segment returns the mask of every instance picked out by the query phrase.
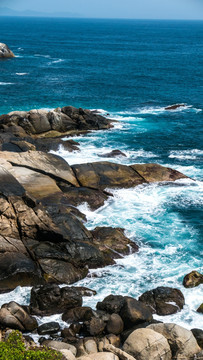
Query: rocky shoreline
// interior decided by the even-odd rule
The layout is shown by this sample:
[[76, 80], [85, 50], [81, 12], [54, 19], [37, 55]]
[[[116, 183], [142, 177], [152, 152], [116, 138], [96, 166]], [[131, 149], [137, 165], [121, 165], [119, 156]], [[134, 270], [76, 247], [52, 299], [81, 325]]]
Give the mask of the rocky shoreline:
[[[65, 357], [71, 360], [76, 356], [84, 360], [88, 357], [99, 360], [105, 348], [104, 360], [110, 350], [111, 357], [130, 360], [130, 356], [138, 360], [147, 359], [193, 359], [194, 355], [201, 351], [192, 333], [174, 324], [157, 324], [153, 319], [153, 313], [164, 315], [171, 314], [181, 310], [184, 305], [184, 298], [180, 290], [171, 288], [159, 288], [146, 292], [137, 300], [130, 297], [112, 295], [97, 304], [97, 310], [82, 307], [82, 295], [93, 295], [93, 290], [70, 287], [59, 288], [58, 284], [72, 284], [87, 276], [89, 270], [114, 264], [116, 258], [138, 251], [138, 245], [125, 236], [124, 229], [111, 227], [98, 227], [90, 232], [85, 226], [85, 216], [76, 207], [86, 201], [92, 210], [99, 209], [111, 195], [109, 189], [129, 188], [153, 182], [169, 182], [188, 177], [178, 171], [155, 164], [135, 164], [127, 166], [106, 161], [82, 164], [70, 165], [63, 159], [48, 152], [62, 145], [69, 151], [79, 150], [78, 143], [71, 140], [63, 141], [63, 137], [88, 131], [110, 129], [113, 123], [96, 112], [68, 106], [49, 111], [44, 110], [18, 111], [0, 116], [0, 251], [0, 293], [12, 291], [17, 286], [34, 286], [31, 293], [31, 303], [29, 307], [22, 306], [13, 302], [3, 305], [0, 311], [0, 322], [3, 333], [7, 328], [16, 329], [24, 332], [37, 331], [42, 335], [52, 334], [51, 343], [41, 341], [44, 345], [52, 346], [54, 341], [63, 341], [55, 345], [67, 350], [75, 349]], [[49, 315], [54, 313], [64, 313], [62, 317], [70, 326], [58, 335], [59, 329], [58, 325], [47, 325], [40, 330], [36, 321], [31, 315]], [[195, 272], [183, 281], [186, 287], [197, 286], [203, 282], [202, 275]], [[181, 332], [185, 333], [182, 340], [176, 344]], [[198, 329], [198, 339], [202, 337], [202, 332]], [[134, 337], [141, 340], [133, 341]]]

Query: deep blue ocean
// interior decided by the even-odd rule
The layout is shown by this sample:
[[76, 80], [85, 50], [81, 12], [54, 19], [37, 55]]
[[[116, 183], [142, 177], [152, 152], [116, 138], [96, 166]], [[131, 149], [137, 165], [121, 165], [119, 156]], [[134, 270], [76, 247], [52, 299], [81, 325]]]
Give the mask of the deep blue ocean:
[[[17, 58], [0, 61], [0, 114], [16, 110], [29, 110], [35, 108], [52, 108], [70, 105], [92, 109], [98, 109], [109, 117], [118, 120], [110, 131], [96, 131], [76, 138], [80, 143], [80, 152], [69, 153], [60, 148], [58, 153], [66, 159], [70, 164], [103, 160], [102, 154], [115, 149], [121, 149], [127, 156], [108, 160], [125, 164], [154, 162], [175, 168], [195, 180], [184, 180], [169, 184], [151, 184], [130, 189], [113, 190], [114, 199], [107, 201], [103, 208], [92, 213], [85, 203], [79, 207], [87, 216], [88, 221], [87, 226], [91, 229], [97, 226], [118, 226], [126, 229], [126, 234], [140, 245], [140, 253], [118, 260], [116, 266], [96, 270], [97, 277], [93, 276], [78, 282], [98, 291], [98, 295], [87, 302], [93, 305], [110, 293], [129, 295], [137, 297], [145, 291], [162, 285], [176, 287], [183, 291], [187, 303], [180, 313], [162, 318], [166, 322], [175, 322], [188, 328], [203, 327], [203, 317], [195, 311], [203, 299], [202, 286], [192, 289], [184, 289], [182, 282], [184, 275], [193, 270], [203, 271], [202, 205], [203, 201], [202, 191], [203, 155], [202, 117], [203, 91], [202, 83], [203, 73], [203, 21], [171, 21], [68, 19], [20, 18], [0, 17], [0, 41], [8, 44], [15, 54]], [[29, 289], [17, 288], [14, 292], [0, 296], [1, 304], [14, 295], [19, 302], [27, 303]], [[175, 103], [184, 103], [182, 108], [169, 112], [164, 108]]]

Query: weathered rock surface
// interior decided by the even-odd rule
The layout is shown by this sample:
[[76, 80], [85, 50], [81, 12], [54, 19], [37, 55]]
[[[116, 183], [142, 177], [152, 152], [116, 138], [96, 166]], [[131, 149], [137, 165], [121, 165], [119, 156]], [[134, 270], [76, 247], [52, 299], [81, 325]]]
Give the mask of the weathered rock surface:
[[146, 292], [139, 297], [139, 301], [142, 302], [150, 308], [152, 312], [157, 314], [160, 315], [167, 315], [175, 313], [181, 310], [183, 307], [185, 303], [184, 297], [181, 291], [177, 289], [166, 287], [157, 287], [157, 288]]
[[30, 316], [23, 307], [16, 303], [16, 302], [12, 301], [12, 302], [3, 305], [0, 310], [0, 325], [5, 328], [17, 329], [21, 331], [32, 331], [37, 328], [38, 325], [36, 319]]
[[178, 325], [170, 323], [162, 323], [158, 324], [154, 324], [150, 325], [147, 329], [150, 329], [157, 332], [161, 334], [167, 339], [171, 349], [172, 354], [172, 358], [179, 360], [193, 358], [193, 356], [201, 350], [197, 343], [197, 342], [192, 332]]
[[75, 357], [76, 355], [76, 351], [77, 353], [76, 347], [70, 344], [58, 341], [52, 340], [44, 340], [42, 344], [44, 346], [52, 348], [59, 351], [62, 350], [70, 350]]
[[123, 165], [118, 164], [109, 162], [101, 161], [102, 162], [87, 163], [85, 164], [73, 165], [72, 168], [81, 186], [97, 189], [103, 190], [107, 188], [126, 188], [135, 186], [140, 184], [144, 182], [143, 178], [130, 167]]
[[99, 353], [87, 354], [89, 355], [79, 357], [78, 360], [119, 360], [118, 356], [117, 356], [110, 352], [97, 352]]
[[0, 43], [0, 58], [10, 58], [15, 57], [14, 53], [12, 52], [6, 44], [2, 43]]
[[148, 329], [138, 329], [133, 332], [127, 339], [124, 344], [123, 349], [124, 351], [133, 356], [137, 360], [158, 360], [162, 359], [163, 360], [171, 360], [171, 352], [170, 347], [166, 338], [162, 335], [157, 333], [157, 332], [147, 328]]
[[124, 324], [122, 318], [117, 314], [111, 314], [107, 323], [106, 329], [107, 333], [112, 334], [118, 335], [118, 334], [122, 333], [124, 326]]
[[203, 275], [200, 273], [196, 271], [193, 271], [188, 274], [186, 275], [185, 276], [183, 280], [183, 286], [187, 288], [190, 288], [195, 287], [201, 284], [203, 284]]
[[119, 313], [121, 310], [125, 302], [125, 300], [123, 296], [119, 295], [112, 295], [112, 294], [104, 298], [102, 302], [98, 302], [96, 306], [97, 309], [100, 310], [106, 311], [106, 312], [111, 314], [114, 313]]
[[145, 181], [150, 183], [152, 182], [156, 182], [173, 181], [184, 178], [188, 177], [184, 175], [176, 170], [169, 168], [167, 168], [158, 164], [153, 163], [149, 163], [147, 164], [139, 164], [131, 165], [131, 168], [137, 172]]

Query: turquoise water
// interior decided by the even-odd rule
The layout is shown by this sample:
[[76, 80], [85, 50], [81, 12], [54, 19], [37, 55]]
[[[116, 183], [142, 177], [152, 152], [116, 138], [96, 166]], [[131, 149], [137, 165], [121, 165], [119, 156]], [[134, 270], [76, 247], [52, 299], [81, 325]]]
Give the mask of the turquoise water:
[[[202, 301], [202, 286], [195, 289], [184, 289], [182, 285], [183, 275], [195, 269], [202, 272], [203, 241], [202, 236], [202, 157], [203, 153], [202, 142], [202, 46], [203, 22], [100, 20], [0, 18], [0, 27], [1, 41], [7, 43], [18, 57], [14, 59], [0, 62], [0, 113], [31, 108], [54, 108], [58, 106], [69, 105], [98, 109], [109, 117], [118, 120], [114, 128], [108, 131], [96, 131], [76, 139], [80, 142], [80, 152], [68, 153], [62, 148], [57, 152], [71, 164], [105, 160], [101, 155], [114, 149], [121, 149], [128, 156], [108, 160], [125, 164], [155, 162], [172, 167], [193, 178], [171, 184], [153, 184], [132, 189], [113, 190], [114, 198], [106, 202], [103, 208], [92, 213], [85, 203], [79, 208], [86, 213], [88, 221], [87, 226], [91, 229], [97, 226], [117, 226], [125, 228], [128, 236], [140, 244], [140, 252], [117, 261], [117, 265], [96, 271], [98, 277], [90, 277], [80, 282], [99, 291], [97, 297], [87, 301], [92, 306], [110, 292], [138, 296], [143, 292], [160, 285], [176, 287], [183, 291], [186, 299], [186, 305], [181, 312], [173, 316], [165, 317], [165, 321], [173, 321], [188, 327], [203, 327], [202, 315], [198, 315], [195, 311]], [[14, 296], [18, 299], [27, 302], [28, 291], [18, 288], [12, 295], [0, 295], [1, 304], [10, 296]], [[166, 111], [165, 107], [175, 103], [184, 103], [185, 106], [175, 111]]]

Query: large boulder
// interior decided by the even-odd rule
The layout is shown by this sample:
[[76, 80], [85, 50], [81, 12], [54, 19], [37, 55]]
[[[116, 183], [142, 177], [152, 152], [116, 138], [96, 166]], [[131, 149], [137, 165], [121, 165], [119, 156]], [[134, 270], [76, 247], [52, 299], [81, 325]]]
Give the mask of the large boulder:
[[137, 164], [131, 165], [131, 168], [137, 172], [146, 182], [158, 182], [169, 181], [173, 181], [184, 178], [188, 177], [174, 169], [173, 169], [165, 167], [155, 163], [149, 163], [147, 164]]
[[124, 305], [121, 310], [119, 314], [124, 322], [125, 328], [129, 328], [133, 326], [134, 325], [144, 322], [153, 320], [152, 319], [152, 314], [150, 310], [146, 305], [141, 302], [136, 300], [136, 299], [129, 297], [125, 297]]
[[139, 297], [139, 301], [142, 302], [150, 308], [152, 312], [157, 314], [160, 315], [168, 315], [173, 314], [181, 310], [183, 307], [185, 303], [184, 297], [181, 291], [178, 289], [167, 287], [158, 287], [154, 289], [146, 292]]
[[167, 340], [163, 335], [159, 334], [151, 329], [137, 329], [128, 337], [123, 346], [123, 350], [129, 354], [135, 357], [136, 360], [171, 360], [172, 357], [170, 347]]
[[90, 320], [94, 315], [92, 309], [89, 307], [76, 307], [71, 309], [70, 309], [63, 314], [62, 316], [62, 320], [68, 322], [68, 323], [75, 322], [82, 322]]
[[111, 314], [107, 323], [106, 329], [107, 333], [112, 334], [118, 335], [118, 334], [122, 333], [124, 326], [124, 324], [122, 318], [117, 314]]
[[200, 273], [196, 271], [193, 271], [188, 274], [186, 275], [185, 276], [183, 280], [183, 286], [187, 288], [192, 288], [197, 286], [201, 284], [203, 284], [203, 275]]
[[154, 331], [160, 334], [166, 338], [167, 339], [171, 349], [172, 354], [172, 358], [177, 360], [188, 359], [192, 358], [193, 360], [194, 355], [198, 353], [201, 350], [197, 343], [197, 342], [192, 332], [178, 325], [171, 323], [162, 323], [158, 324], [153, 324], [149, 325], [147, 329], [153, 330]]
[[127, 188], [135, 186], [140, 184], [144, 182], [143, 178], [130, 167], [123, 165], [118, 164], [109, 162], [102, 161], [100, 162], [88, 163], [84, 164], [74, 165], [72, 167], [77, 178], [79, 182], [82, 186], [91, 188], [95, 189], [99, 189], [103, 190], [107, 188]]
[[5, 328], [17, 329], [21, 331], [32, 331], [36, 329], [38, 325], [36, 319], [30, 316], [23, 307], [16, 303], [16, 302], [12, 301], [12, 302], [3, 305], [0, 311], [0, 325]]
[[12, 52], [6, 44], [2, 43], [0, 43], [0, 58], [10, 58], [15, 57], [14, 53]]

